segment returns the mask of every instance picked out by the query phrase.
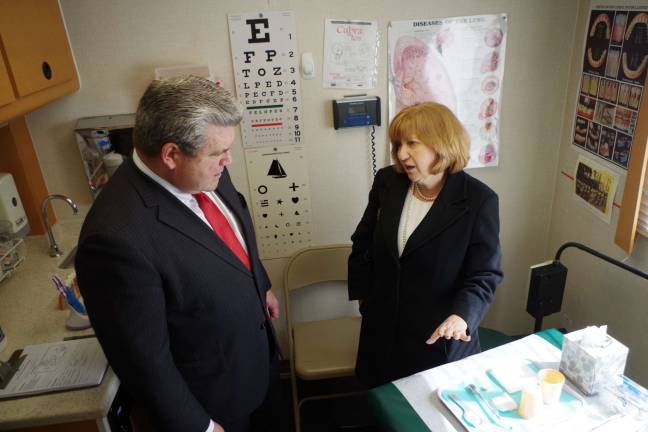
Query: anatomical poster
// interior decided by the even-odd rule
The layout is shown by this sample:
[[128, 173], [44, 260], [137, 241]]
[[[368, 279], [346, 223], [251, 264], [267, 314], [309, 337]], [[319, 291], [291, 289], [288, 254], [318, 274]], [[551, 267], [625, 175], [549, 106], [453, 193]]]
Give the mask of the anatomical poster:
[[251, 201], [248, 203], [252, 210], [260, 257], [266, 259], [289, 257], [295, 252], [311, 245], [311, 230], [310, 197], [305, 152], [302, 146], [289, 145], [278, 147], [265, 147], [245, 150]]
[[325, 31], [323, 77], [323, 87], [328, 88], [357, 89], [373, 89], [376, 85], [378, 64], [377, 57], [379, 42], [376, 21], [356, 21], [327, 19], [325, 23]]
[[591, 11], [585, 39], [585, 50], [577, 105], [573, 139], [573, 145], [627, 170], [644, 88], [648, 58], [648, 14], [632, 7], [615, 9], [595, 9]]
[[499, 158], [499, 139], [501, 95], [506, 45], [507, 25], [507, 14], [496, 14], [448, 18], [438, 18], [404, 21], [391, 21], [388, 30], [389, 58], [389, 113], [390, 119], [405, 107], [422, 102], [437, 102], [443, 104], [456, 114], [468, 132], [471, 142], [469, 168], [497, 166]]
[[243, 117], [241, 125], [243, 147], [247, 148], [293, 144], [300, 144], [302, 134], [302, 123], [299, 66], [294, 17], [291, 11], [285, 12], [264, 12], [229, 15], [230, 44], [234, 70], [237, 97], [243, 105]]

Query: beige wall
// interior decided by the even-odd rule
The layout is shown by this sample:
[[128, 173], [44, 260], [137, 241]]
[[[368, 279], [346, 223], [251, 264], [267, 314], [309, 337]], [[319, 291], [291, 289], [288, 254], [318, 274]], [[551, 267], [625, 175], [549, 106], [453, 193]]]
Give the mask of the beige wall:
[[[648, 362], [648, 312], [648, 282], [586, 253], [575, 249], [569, 249], [563, 253], [561, 260], [569, 270], [562, 312], [548, 319], [545, 326], [565, 326], [574, 330], [589, 325], [609, 324], [609, 333], [631, 348], [626, 374], [644, 384], [648, 385], [648, 371], [645, 366]], [[553, 257], [559, 246], [568, 241], [580, 242], [648, 273], [648, 239], [638, 237], [632, 257], [628, 255], [613, 243], [619, 212], [615, 207], [611, 224], [606, 224], [583, 207], [573, 196], [574, 183], [563, 175], [558, 174], [554, 196], [547, 253], [547, 257]], [[577, 96], [580, 82], [586, 30], [590, 7], [601, 3], [597, 2], [582, 1], [582, 6], [576, 21], [576, 42], [574, 47], [567, 91], [567, 103], [562, 130], [559, 161], [556, 173], [563, 171], [572, 174], [578, 154], [572, 140]], [[648, 10], [648, 0], [631, 2], [605, 1], [604, 5], [633, 5]], [[620, 178], [620, 183], [615, 202], [621, 204], [625, 179], [624, 173]], [[602, 159], [591, 156], [589, 158], [605, 165]], [[610, 164], [606, 164], [609, 169], [617, 170]]]
[[[380, 62], [378, 87], [372, 92], [386, 101], [386, 68], [387, 24], [391, 20], [497, 13], [509, 14], [509, 28], [502, 103], [501, 160], [499, 167], [475, 170], [471, 173], [491, 186], [500, 196], [505, 278], [486, 321], [487, 325], [514, 334], [530, 332], [533, 327], [532, 319], [525, 313], [528, 267], [547, 258], [547, 245], [565, 106], [573, 97], [565, 98], [579, 2], [559, 0], [462, 0], [446, 1], [412, 0], [389, 2], [382, 0], [278, 1], [229, 0], [225, 1], [199, 0], [184, 2], [165, 0], [112, 1], [90, 0], [60, 0], [82, 83], [80, 92], [31, 114], [28, 120], [50, 192], [68, 193], [77, 201], [89, 201], [81, 164], [72, 134], [75, 122], [82, 117], [134, 111], [138, 99], [157, 67], [191, 63], [209, 63], [215, 73], [231, 87], [233, 79], [230, 56], [226, 14], [270, 9], [294, 11], [297, 19], [299, 49], [314, 54], [319, 79], [303, 82], [304, 142], [307, 147], [311, 185], [314, 244], [347, 242], [364, 208], [371, 180], [368, 153], [368, 134], [364, 128], [335, 131], [331, 125], [330, 100], [349, 92], [323, 89], [321, 83], [321, 59], [323, 47], [323, 24], [325, 18], [370, 19], [378, 21], [381, 34]], [[233, 153], [237, 163], [230, 170], [240, 190], [246, 194], [248, 186], [239, 144]], [[286, 259], [266, 262], [278, 296], [282, 291], [282, 273]], [[377, 131], [378, 151], [383, 164], [387, 158], [384, 127]], [[283, 322], [279, 322], [279, 330], [285, 342]], [[67, 213], [61, 208], [58, 216], [67, 217]]]

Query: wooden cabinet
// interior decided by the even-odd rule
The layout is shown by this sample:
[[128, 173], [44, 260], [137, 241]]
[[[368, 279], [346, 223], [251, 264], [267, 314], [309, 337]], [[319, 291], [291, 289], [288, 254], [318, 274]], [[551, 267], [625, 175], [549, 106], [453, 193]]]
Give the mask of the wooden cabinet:
[[1, 43], [0, 72], [0, 122], [22, 115], [75, 90], [79, 89], [79, 83], [65, 28], [57, 0], [0, 0], [0, 39]]
[[32, 228], [31, 234], [37, 235], [45, 232], [39, 214], [39, 207], [42, 200], [48, 193], [25, 120], [24, 115], [44, 105], [79, 89], [79, 82], [58, 0], [0, 0], [0, 126], [0, 171], [6, 171], [13, 174]]
[[1, 56], [0, 57], [0, 107], [14, 101], [15, 98], [12, 86], [9, 77], [7, 69]]

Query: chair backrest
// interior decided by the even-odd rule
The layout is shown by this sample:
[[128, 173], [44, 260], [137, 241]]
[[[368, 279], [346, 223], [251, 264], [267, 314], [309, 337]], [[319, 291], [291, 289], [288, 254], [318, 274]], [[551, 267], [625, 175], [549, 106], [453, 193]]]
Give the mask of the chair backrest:
[[331, 281], [347, 281], [347, 263], [349, 255], [351, 251], [351, 245], [337, 244], [339, 245], [331, 245], [310, 247], [299, 251], [292, 256], [285, 269], [284, 276], [284, 285], [287, 295], [292, 291], [298, 289], [320, 282]]
[[[328, 282], [345, 282], [347, 278], [347, 262], [351, 249], [351, 245], [345, 244], [335, 244], [333, 245], [315, 246], [300, 250], [292, 256], [285, 268], [284, 275], [284, 287], [285, 313], [289, 330], [291, 332], [293, 318], [299, 319], [301, 309], [297, 310], [297, 317], [293, 317], [291, 310], [291, 294], [299, 289], [309, 287]], [[295, 304], [299, 307], [299, 301]], [[307, 296], [312, 299], [311, 294]]]

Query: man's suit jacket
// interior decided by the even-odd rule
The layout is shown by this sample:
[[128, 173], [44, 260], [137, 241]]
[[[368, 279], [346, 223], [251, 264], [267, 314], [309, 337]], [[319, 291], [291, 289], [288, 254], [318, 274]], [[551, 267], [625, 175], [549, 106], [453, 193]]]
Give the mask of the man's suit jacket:
[[205, 223], [168, 191], [138, 170], [132, 161], [126, 161], [104, 188], [89, 212], [81, 232], [75, 263], [79, 285], [93, 326], [110, 364], [124, 384], [149, 413], [158, 430], [203, 432], [212, 418], [215, 422], [239, 418], [252, 412], [264, 398], [268, 382], [269, 352], [274, 349], [273, 331], [266, 317], [265, 295], [271, 284], [259, 259], [251, 219], [244, 200], [232, 184], [227, 171], [223, 173], [216, 191], [240, 221], [252, 268], [250, 272]]
[[[444, 187], [430, 210], [409, 238], [400, 258], [398, 254], [398, 228], [405, 200], [411, 184], [406, 174], [397, 172], [390, 166], [377, 172], [369, 197], [369, 203], [352, 238], [353, 249], [349, 259], [348, 279], [350, 299], [364, 299], [361, 309], [363, 317], [356, 371], [362, 381], [370, 387], [479, 352], [478, 326], [492, 301], [497, 283], [501, 282], [498, 202], [497, 195], [488, 187], [464, 172], [448, 175]], [[438, 326], [451, 314], [457, 314], [467, 322], [472, 341], [468, 342], [441, 339], [430, 347], [424, 343]]]

